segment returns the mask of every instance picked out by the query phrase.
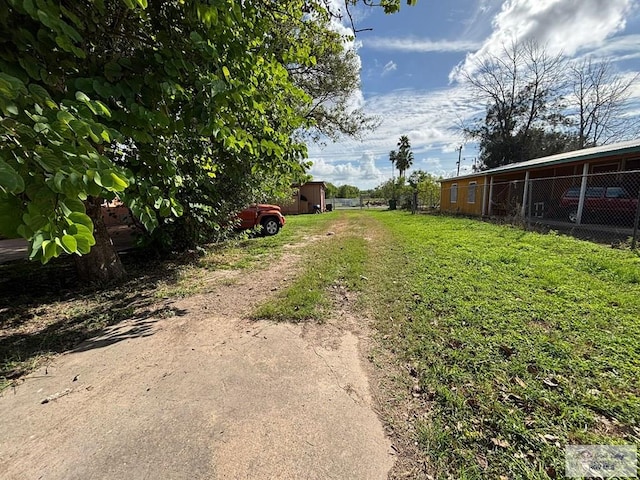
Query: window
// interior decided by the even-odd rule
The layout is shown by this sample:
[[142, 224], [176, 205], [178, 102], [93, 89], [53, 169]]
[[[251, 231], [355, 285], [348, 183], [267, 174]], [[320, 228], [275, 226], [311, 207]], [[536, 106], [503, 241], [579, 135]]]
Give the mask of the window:
[[568, 189], [564, 196], [566, 198], [578, 198], [580, 195], [580, 187], [570, 187], [572, 188]]
[[477, 182], [470, 182], [468, 186], [468, 190], [467, 203], [471, 204], [475, 204], [476, 198]]
[[606, 191], [606, 198], [630, 198], [630, 196], [623, 187], [608, 187]]
[[457, 184], [453, 184], [451, 185], [450, 194], [450, 203], [457, 203]]
[[588, 198], [602, 198], [604, 195], [605, 190], [604, 187], [588, 187], [585, 196]]

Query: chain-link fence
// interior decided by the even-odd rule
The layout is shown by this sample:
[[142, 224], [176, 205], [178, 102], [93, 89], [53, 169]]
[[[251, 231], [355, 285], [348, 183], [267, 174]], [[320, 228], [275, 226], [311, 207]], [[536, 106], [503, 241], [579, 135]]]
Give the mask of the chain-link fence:
[[361, 206], [361, 199], [358, 197], [354, 198], [327, 198], [326, 201], [327, 210], [348, 209], [356, 208]]
[[628, 242], [635, 248], [638, 237], [638, 227], [640, 212], [640, 171], [621, 171], [539, 178], [532, 178], [528, 180], [494, 181], [475, 185], [455, 186], [456, 192], [446, 189], [443, 193], [447, 199], [455, 199], [455, 204], [448, 210], [465, 214], [487, 216], [517, 224], [521, 224], [531, 229], [554, 230], [591, 240]]
[[388, 199], [379, 198], [375, 198], [367, 196], [360, 196], [362, 197], [346, 198], [327, 198], [326, 201], [328, 211], [339, 209], [368, 208], [389, 208], [389, 203]]
[[416, 211], [430, 211], [437, 210], [439, 206], [439, 194], [424, 195], [415, 194], [413, 193], [398, 195], [394, 198], [387, 199], [367, 196], [363, 196], [355, 198], [326, 198], [326, 210], [329, 211], [340, 209], [351, 209], [355, 208], [370, 209], [387, 209], [395, 204], [395, 208]]

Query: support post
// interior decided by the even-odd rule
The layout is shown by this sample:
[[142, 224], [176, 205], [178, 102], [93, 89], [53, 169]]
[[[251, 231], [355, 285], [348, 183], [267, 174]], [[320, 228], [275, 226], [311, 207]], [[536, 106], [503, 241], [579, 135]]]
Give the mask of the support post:
[[638, 201], [634, 220], [634, 224], [632, 240], [631, 249], [635, 251], [637, 241], [638, 229], [639, 225], [638, 224], [640, 220], [640, 192], [639, 190], [638, 197]]
[[521, 211], [521, 216], [525, 218], [528, 203], [529, 183], [530, 172], [526, 171], [524, 183], [524, 188], [522, 204]]
[[488, 215], [491, 216], [492, 214], [493, 197], [494, 177], [492, 176], [490, 180], [489, 196], [488, 207]]
[[589, 163], [584, 163], [583, 169], [579, 199], [576, 218], [576, 226], [581, 224], [584, 207], [587, 185], [589, 167]]
[[481, 215], [483, 218], [486, 214], [487, 208], [487, 196], [488, 192], [487, 185], [487, 176], [484, 177], [483, 191], [482, 208]]
[[528, 225], [528, 229], [531, 230], [531, 217], [532, 211], [533, 189], [533, 180], [529, 180], [528, 185], [529, 190], [528, 201], [528, 214], [527, 219]]

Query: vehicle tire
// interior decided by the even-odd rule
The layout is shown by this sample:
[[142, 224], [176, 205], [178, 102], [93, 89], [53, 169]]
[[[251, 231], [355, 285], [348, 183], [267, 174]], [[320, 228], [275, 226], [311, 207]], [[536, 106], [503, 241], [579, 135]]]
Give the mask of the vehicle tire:
[[277, 219], [273, 217], [269, 217], [262, 221], [262, 229], [263, 235], [268, 236], [272, 236], [278, 233], [280, 228], [280, 225]]
[[577, 219], [577, 210], [573, 209], [575, 210], [570, 210], [568, 214], [568, 220], [572, 223], [576, 223]]

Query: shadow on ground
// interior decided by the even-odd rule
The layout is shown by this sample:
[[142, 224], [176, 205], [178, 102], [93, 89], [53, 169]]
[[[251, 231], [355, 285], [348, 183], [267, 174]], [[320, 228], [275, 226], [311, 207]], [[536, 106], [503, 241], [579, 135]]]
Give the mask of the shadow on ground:
[[153, 335], [154, 323], [163, 318], [185, 315], [185, 311], [176, 309], [169, 300], [159, 297], [157, 293], [160, 283], [164, 286], [177, 284], [180, 277], [180, 267], [193, 261], [193, 258], [180, 258], [169, 261], [150, 261], [139, 253], [123, 256], [123, 262], [129, 274], [127, 280], [121, 284], [107, 287], [93, 287], [80, 284], [75, 274], [74, 264], [68, 259], [59, 259], [44, 266], [23, 261], [0, 265], [0, 382], [18, 378], [35, 368], [43, 357], [71, 350], [82, 351], [104, 347], [128, 339]]

